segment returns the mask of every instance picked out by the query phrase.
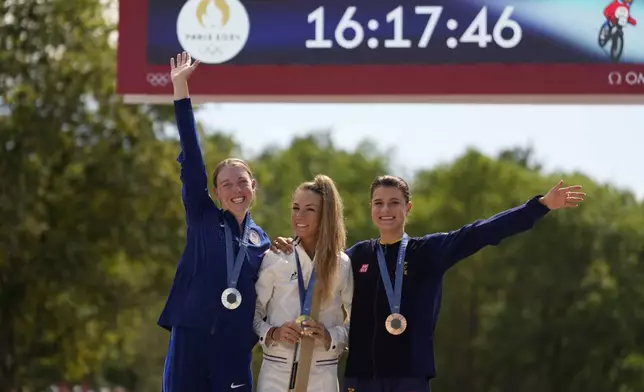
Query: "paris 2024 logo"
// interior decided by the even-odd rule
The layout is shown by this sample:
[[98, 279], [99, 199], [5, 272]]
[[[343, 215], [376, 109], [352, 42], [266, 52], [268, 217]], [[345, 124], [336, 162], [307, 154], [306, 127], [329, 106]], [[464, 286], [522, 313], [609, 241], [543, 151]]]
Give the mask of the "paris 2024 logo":
[[242, 3], [238, 0], [188, 0], [181, 9], [177, 21], [177, 33], [179, 42], [183, 49], [197, 59], [206, 64], [218, 64], [226, 62], [238, 55], [246, 44], [250, 30], [250, 24], [248, 14]]

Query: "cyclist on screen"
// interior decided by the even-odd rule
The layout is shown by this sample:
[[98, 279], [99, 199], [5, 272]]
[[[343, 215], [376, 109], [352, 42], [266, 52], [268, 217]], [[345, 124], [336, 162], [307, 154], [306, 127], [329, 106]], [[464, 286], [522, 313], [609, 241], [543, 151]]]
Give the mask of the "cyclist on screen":
[[627, 23], [632, 24], [634, 27], [637, 23], [635, 19], [631, 17], [630, 13], [630, 9], [634, 0], [613, 0], [604, 10], [604, 15], [606, 19], [605, 27], [610, 27], [611, 23], [613, 25], [619, 24], [623, 26]]

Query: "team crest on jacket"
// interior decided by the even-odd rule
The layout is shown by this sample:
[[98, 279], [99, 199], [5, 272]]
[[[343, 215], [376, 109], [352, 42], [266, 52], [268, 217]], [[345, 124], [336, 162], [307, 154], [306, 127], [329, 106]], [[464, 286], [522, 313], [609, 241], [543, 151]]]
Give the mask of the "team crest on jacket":
[[251, 229], [249, 235], [249, 240], [252, 244], [256, 246], [260, 244], [260, 237], [256, 230]]

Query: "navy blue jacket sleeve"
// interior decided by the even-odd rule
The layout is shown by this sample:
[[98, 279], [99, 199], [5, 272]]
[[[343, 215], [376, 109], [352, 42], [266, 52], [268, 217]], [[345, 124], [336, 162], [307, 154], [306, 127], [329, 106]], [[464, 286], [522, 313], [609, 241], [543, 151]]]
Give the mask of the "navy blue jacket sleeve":
[[180, 138], [181, 152], [177, 160], [181, 165], [182, 197], [186, 211], [186, 215], [188, 223], [194, 222], [200, 219], [203, 214], [205, 209], [213, 206], [214, 204], [208, 192], [208, 179], [204, 161], [199, 143], [193, 110], [190, 98], [185, 98], [174, 102], [175, 116]]
[[483, 248], [490, 245], [497, 245], [506, 238], [533, 228], [537, 221], [546, 215], [550, 210], [538, 201], [541, 196], [536, 196], [526, 203], [522, 205], [497, 214], [486, 220], [478, 220], [457, 230], [447, 233], [432, 234], [425, 237], [427, 243], [430, 247], [430, 267], [433, 271], [444, 272], [459, 261], [472, 255]]

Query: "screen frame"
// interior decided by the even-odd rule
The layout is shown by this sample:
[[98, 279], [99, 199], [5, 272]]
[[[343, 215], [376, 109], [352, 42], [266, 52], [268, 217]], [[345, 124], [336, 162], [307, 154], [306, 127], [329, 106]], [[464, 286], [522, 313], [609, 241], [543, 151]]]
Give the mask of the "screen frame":
[[[210, 65], [202, 64], [191, 80], [191, 95], [196, 103], [219, 102], [389, 103], [408, 103], [431, 102], [456, 103], [541, 104], [644, 104], [644, 85], [610, 84], [609, 73], [644, 72], [644, 64], [531, 64], [408, 65], [289, 66], [253, 65]], [[121, 95], [126, 103], [170, 103], [172, 91], [168, 67], [148, 64], [146, 56], [148, 0], [120, 1], [119, 10], [119, 32], [117, 54], [117, 94]]]

